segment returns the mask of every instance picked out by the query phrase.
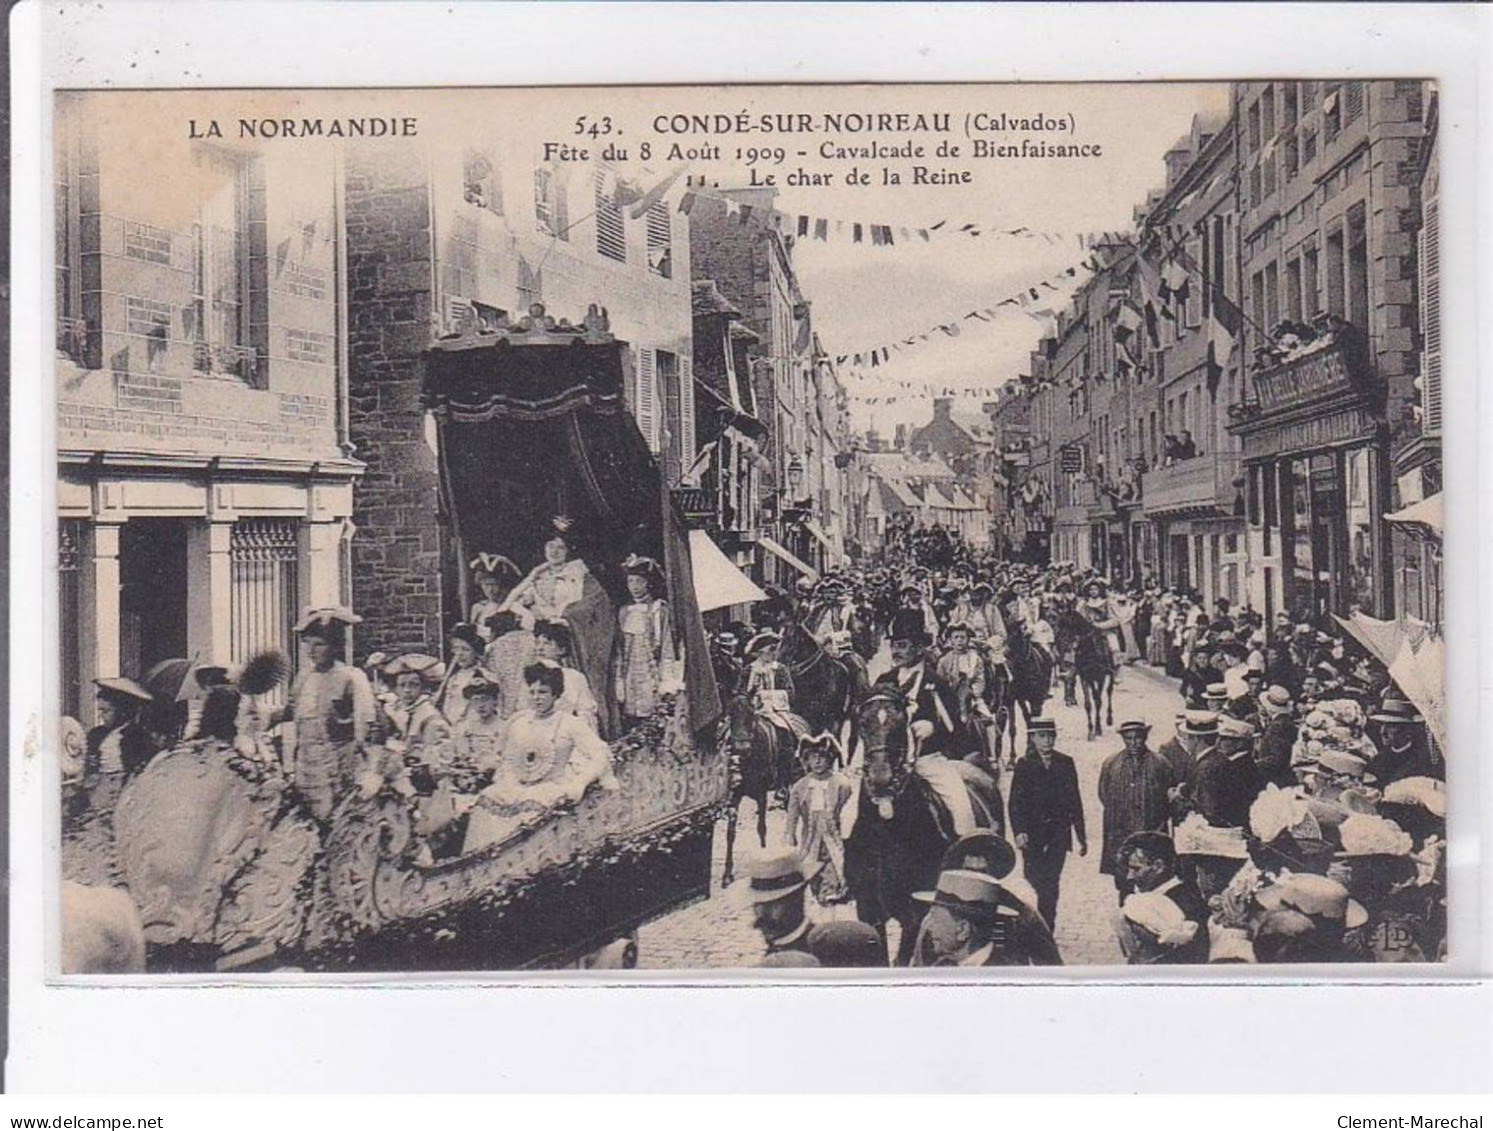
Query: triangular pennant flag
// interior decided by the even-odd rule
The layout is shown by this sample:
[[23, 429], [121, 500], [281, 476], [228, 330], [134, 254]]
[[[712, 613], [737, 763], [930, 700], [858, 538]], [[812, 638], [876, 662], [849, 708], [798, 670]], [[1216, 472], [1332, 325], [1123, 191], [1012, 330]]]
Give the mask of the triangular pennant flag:
[[682, 163], [651, 188], [639, 198], [630, 210], [630, 217], [635, 220], [642, 218], [654, 204], [662, 200], [666, 193], [684, 172], [688, 166]]
[[871, 366], [874, 368], [878, 366], [880, 362], [880, 352], [879, 349], [871, 354]]
[[861, 223], [856, 222], [852, 224], [852, 239], [854, 243], [859, 243], [863, 242], [863, 227]]
[[1009, 305], [1017, 305], [1017, 299], [1013, 298], [1006, 298], [996, 305], [999, 307], [1003, 307]]
[[928, 242], [930, 238], [929, 230], [925, 228], [921, 228], [916, 231], [918, 235], [924, 242]]
[[947, 224], [947, 220], [940, 220], [940, 221], [930, 226], [930, 231], [937, 231]]
[[[883, 226], [884, 236], [884, 243], [888, 246], [894, 246], [894, 240], [892, 228], [889, 225]], [[905, 229], [904, 231], [904, 240], [905, 238]]]
[[1029, 290], [1030, 297], [1033, 302], [1039, 299], [1039, 293], [1034, 287]]
[[809, 227], [809, 216], [800, 214], [797, 218], [797, 235], [801, 238], [808, 235]]
[[910, 242], [910, 237], [909, 230], [906, 226], [898, 228], [901, 237], [904, 242]]
[[828, 220], [820, 218], [815, 220], [814, 229], [814, 238], [821, 241], [827, 241], [828, 237]]

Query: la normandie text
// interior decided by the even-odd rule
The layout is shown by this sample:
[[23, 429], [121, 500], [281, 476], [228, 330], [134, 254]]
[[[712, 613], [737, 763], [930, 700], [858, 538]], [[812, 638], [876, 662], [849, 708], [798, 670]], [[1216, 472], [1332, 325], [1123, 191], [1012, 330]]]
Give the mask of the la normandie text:
[[[418, 119], [414, 117], [370, 117], [318, 118], [239, 118], [229, 124], [228, 130], [239, 139], [368, 138], [418, 136]], [[209, 139], [226, 137], [223, 125], [216, 119], [201, 121], [190, 119], [188, 125], [188, 139]]]

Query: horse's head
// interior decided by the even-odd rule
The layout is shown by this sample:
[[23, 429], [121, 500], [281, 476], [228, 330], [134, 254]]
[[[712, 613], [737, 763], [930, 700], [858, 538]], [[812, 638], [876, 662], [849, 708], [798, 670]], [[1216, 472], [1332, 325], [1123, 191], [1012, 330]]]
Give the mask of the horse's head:
[[862, 744], [863, 776], [866, 791], [872, 799], [890, 798], [899, 793], [906, 782], [909, 769], [909, 711], [905, 699], [895, 691], [881, 690], [869, 697], [857, 713], [858, 733]]
[[749, 753], [751, 749], [758, 716], [750, 697], [742, 695], [733, 698], [727, 706], [727, 736], [732, 749], [739, 753]]

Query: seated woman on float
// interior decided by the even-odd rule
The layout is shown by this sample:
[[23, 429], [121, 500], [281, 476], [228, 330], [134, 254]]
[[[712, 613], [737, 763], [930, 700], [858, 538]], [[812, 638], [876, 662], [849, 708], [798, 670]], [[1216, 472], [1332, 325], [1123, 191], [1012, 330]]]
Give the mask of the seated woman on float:
[[464, 853], [506, 840], [522, 828], [544, 818], [550, 810], [562, 804], [578, 802], [594, 784], [610, 789], [619, 788], [611, 766], [611, 749], [583, 719], [558, 708], [565, 682], [563, 669], [553, 661], [539, 660], [524, 669], [531, 706], [510, 718], [502, 740], [492, 784], [481, 791], [469, 821]]

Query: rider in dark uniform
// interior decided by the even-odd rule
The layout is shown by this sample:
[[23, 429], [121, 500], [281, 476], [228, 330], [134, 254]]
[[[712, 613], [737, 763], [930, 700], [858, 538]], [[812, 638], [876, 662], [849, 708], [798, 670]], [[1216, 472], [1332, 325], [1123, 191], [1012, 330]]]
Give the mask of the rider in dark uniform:
[[920, 740], [917, 754], [938, 753], [952, 755], [956, 732], [955, 697], [939, 678], [927, 654], [929, 640], [921, 610], [904, 608], [895, 613], [890, 631], [893, 667], [876, 680], [875, 687], [895, 689], [908, 701], [909, 719], [913, 732]]

